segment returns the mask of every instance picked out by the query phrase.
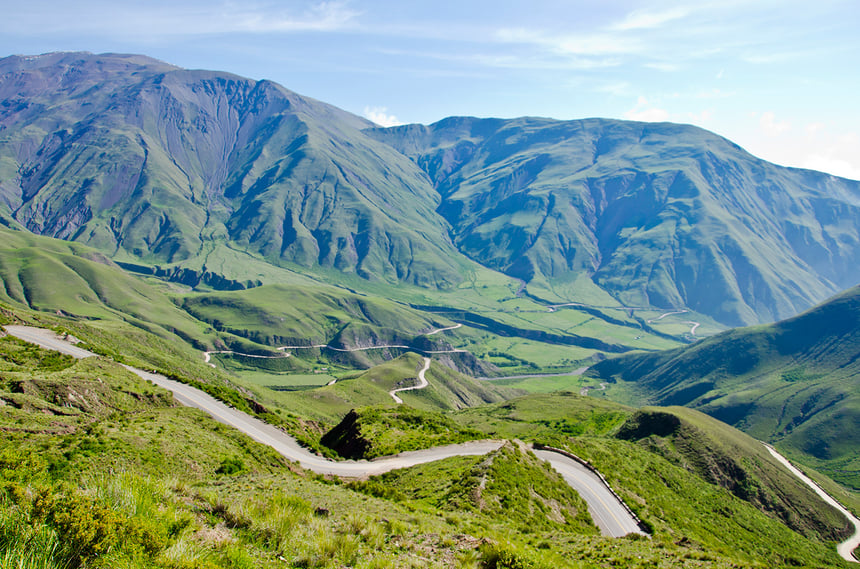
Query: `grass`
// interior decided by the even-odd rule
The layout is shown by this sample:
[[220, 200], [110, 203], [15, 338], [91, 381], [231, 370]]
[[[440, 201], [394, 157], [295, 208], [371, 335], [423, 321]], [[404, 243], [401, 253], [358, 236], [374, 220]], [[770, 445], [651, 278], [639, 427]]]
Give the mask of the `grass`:
[[[274, 347], [286, 345], [340, 344], [348, 339], [350, 328], [362, 325], [370, 326], [366, 336], [376, 336], [377, 344], [398, 343], [430, 330], [451, 325], [447, 320], [430, 316], [389, 301], [362, 297], [331, 287], [303, 287], [279, 285], [257, 287], [246, 291], [199, 294], [185, 297], [182, 303], [183, 308], [195, 317], [210, 324], [216, 329], [247, 338], [255, 343]], [[342, 347], [354, 347], [350, 344], [343, 343]]]
[[599, 380], [615, 382], [607, 391], [608, 396], [634, 404], [684, 405], [696, 408], [778, 447], [794, 459], [855, 490], [860, 489], [860, 459], [855, 444], [860, 407], [856, 356], [860, 345], [858, 318], [860, 314], [860, 289], [854, 288], [807, 312], [776, 324], [731, 330], [688, 347], [657, 354], [639, 354], [608, 360], [593, 367], [588, 373]]
[[455, 417], [460, 423], [487, 433], [494, 437], [515, 438], [544, 443], [563, 441], [569, 436], [594, 435], [608, 435], [620, 426], [634, 410], [618, 404], [590, 397], [584, 397], [572, 392], [558, 392], [549, 394], [533, 394], [504, 402], [458, 412]]
[[[289, 412], [333, 424], [339, 422], [351, 409], [378, 405], [395, 406], [394, 402], [389, 393], [392, 389], [417, 384], [417, 372], [423, 367], [423, 357], [411, 352], [390, 361], [353, 376], [340, 379], [333, 385], [308, 391], [282, 392], [273, 395], [273, 400]], [[520, 393], [495, 387], [488, 382], [478, 381], [434, 362], [425, 376], [430, 384], [426, 389], [399, 393], [406, 404], [416, 408], [429, 411], [452, 410], [500, 400]]]
[[529, 393], [549, 393], [559, 391], [578, 391], [583, 387], [593, 385], [593, 381], [580, 375], [570, 375], [560, 374], [560, 375], [548, 377], [530, 377], [505, 379], [495, 379], [491, 380], [493, 385], [523, 390]]
[[443, 414], [435, 412], [423, 411], [404, 406], [392, 407], [369, 407], [351, 410], [338, 425], [324, 435], [321, 440], [322, 444], [336, 451], [342, 457], [354, 459], [369, 459], [396, 454], [406, 451], [423, 449], [484, 438], [484, 434], [479, 431], [462, 427]]
[[[652, 524], [656, 532], [680, 533], [711, 547], [711, 532], [715, 531], [753, 558], [761, 553], [754, 531], [770, 532], [783, 543], [792, 538], [783, 522], [808, 537], [799, 551], [808, 556], [804, 562], [814, 565], [827, 556], [812, 543], [833, 543], [845, 530], [843, 518], [818, 500], [815, 496], [772, 459], [762, 445], [746, 435], [696, 411], [680, 408], [635, 411], [612, 402], [562, 392], [527, 396], [502, 403], [458, 412], [455, 417], [459, 422], [497, 437], [518, 438], [570, 449], [596, 466], [644, 521]], [[673, 519], [685, 508], [700, 510], [705, 505], [721, 514], [714, 521], [721, 529], [709, 526], [708, 516], [697, 515], [684, 520]], [[649, 413], [670, 419], [670, 428], [661, 430], [658, 422], [643, 422]], [[663, 522], [652, 522], [650, 515], [662, 517]], [[617, 438], [638, 442], [628, 446]], [[719, 508], [725, 503], [735, 504], [724, 511]], [[645, 431], [638, 428], [640, 424], [650, 425]], [[659, 464], [665, 463], [674, 467], [668, 470]], [[663, 500], [674, 501], [670, 507]]]
[[483, 523], [501, 531], [528, 533], [558, 530], [586, 535], [598, 533], [587, 510], [587, 505], [563, 480], [558, 474], [533, 455], [513, 444], [509, 444], [484, 457], [458, 457], [374, 477], [364, 482], [351, 483], [351, 487], [370, 494], [390, 498], [396, 501], [427, 506], [462, 515], [474, 515], [473, 523]]
[[[264, 567], [287, 566], [440, 567], [527, 563], [539, 567], [585, 567], [600, 563], [640, 567], [742, 567], [794, 560], [821, 567], [831, 564], [833, 552], [790, 533], [779, 533], [772, 520], [740, 508], [739, 522], [752, 529], [741, 532], [728, 517], [716, 524], [709, 518], [690, 514], [703, 506], [695, 500], [724, 504], [735, 497], [636, 445], [609, 437], [634, 412], [597, 399], [566, 395], [531, 395], [515, 402], [497, 404], [481, 419], [476, 408], [446, 417], [386, 406], [375, 425], [383, 425], [392, 411], [420, 418], [422, 423], [438, 419], [441, 428], [452, 416], [482, 429], [523, 435], [557, 433], [557, 439], [612, 474], [613, 483], [657, 530], [654, 540], [611, 540], [594, 535], [579, 498], [518, 447], [510, 446], [491, 458], [465, 458], [390, 474], [394, 493], [387, 497], [370, 487], [352, 489], [285, 464], [277, 454], [194, 410], [171, 406], [168, 394], [101, 358], [71, 362], [5, 337], [0, 343], [3, 382], [0, 427], [8, 433], [0, 444], [1, 512], [23, 515], [12, 534], [66, 536], [46, 543], [49, 556], [52, 543], [77, 543], [76, 554], [51, 560], [76, 564], [123, 533], [124, 544], [88, 560], [89, 567]], [[363, 380], [383, 391], [422, 361], [415, 355], [374, 371]], [[776, 544], [753, 548], [747, 533], [755, 532]], [[732, 546], [718, 545], [707, 533], [722, 535]], [[33, 501], [42, 494], [46, 497], [36, 510]], [[431, 370], [438, 381], [445, 370]]]

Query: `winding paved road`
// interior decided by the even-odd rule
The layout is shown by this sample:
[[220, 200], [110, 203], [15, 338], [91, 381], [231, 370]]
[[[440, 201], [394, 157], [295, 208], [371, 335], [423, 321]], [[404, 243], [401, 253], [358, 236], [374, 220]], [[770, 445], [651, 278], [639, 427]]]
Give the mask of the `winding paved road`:
[[419, 382], [418, 385], [396, 389], [389, 392], [389, 394], [397, 404], [402, 404], [403, 400], [395, 393], [406, 391], [424, 389], [430, 385], [426, 379], [425, 374], [429, 369], [431, 362], [430, 358], [424, 356], [424, 366], [418, 373], [418, 378]]
[[[362, 478], [455, 456], [482, 455], [500, 448], [506, 442], [499, 440], [484, 440], [403, 453], [370, 461], [333, 461], [314, 454], [299, 445], [295, 439], [282, 431], [258, 419], [230, 407], [199, 390], [161, 375], [124, 365], [124, 367], [138, 376], [170, 391], [179, 403], [202, 410], [221, 423], [234, 427], [262, 444], [268, 445], [285, 457], [316, 473], [355, 478]], [[604, 535], [615, 537], [622, 536], [632, 531], [640, 532], [635, 522], [626, 512], [623, 507], [594, 474], [567, 457], [548, 451], [534, 451], [540, 458], [549, 462], [586, 501], [593, 519]], [[21, 326], [5, 326], [8, 333], [26, 341], [79, 358], [92, 357], [96, 354], [72, 345], [50, 330]], [[426, 383], [425, 373], [429, 367], [429, 358], [425, 358], [425, 365], [418, 376]]]
[[842, 558], [850, 562], [858, 563], [858, 559], [854, 557], [853, 551], [860, 546], [860, 520], [849, 511], [836, 500], [824, 491], [821, 487], [793, 465], [770, 445], [763, 443], [772, 456], [789, 470], [793, 474], [812, 489], [820, 498], [835, 508], [843, 514], [855, 528], [854, 534], [845, 541], [837, 545], [837, 551]]
[[566, 456], [547, 450], [533, 450], [534, 454], [539, 458], [549, 463], [580, 496], [585, 500], [593, 520], [603, 534], [612, 537], [622, 537], [630, 533], [643, 533], [636, 522], [602, 480], [594, 473], [578, 462]]

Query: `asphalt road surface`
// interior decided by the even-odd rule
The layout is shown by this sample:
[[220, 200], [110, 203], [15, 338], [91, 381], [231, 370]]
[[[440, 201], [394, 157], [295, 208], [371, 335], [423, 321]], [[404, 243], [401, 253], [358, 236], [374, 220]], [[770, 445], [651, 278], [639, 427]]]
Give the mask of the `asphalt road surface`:
[[558, 471], [569, 485], [587, 502], [589, 511], [595, 523], [604, 535], [615, 537], [621, 537], [630, 533], [643, 533], [636, 522], [625, 508], [598, 476], [578, 462], [566, 456], [548, 450], [534, 450], [535, 455], [548, 462]]
[[847, 561], [856, 563], [859, 561], [853, 556], [853, 552], [860, 544], [860, 520], [850, 512], [836, 500], [824, 491], [822, 488], [793, 465], [773, 447], [765, 443], [765, 446], [772, 456], [775, 458], [797, 477], [812, 489], [823, 500], [834, 507], [847, 517], [850, 523], [854, 525], [855, 531], [853, 535], [837, 546], [837, 551], [840, 556]]
[[[230, 407], [199, 390], [161, 375], [124, 365], [125, 368], [142, 378], [171, 391], [179, 403], [205, 411], [218, 421], [235, 428], [261, 443], [270, 446], [285, 457], [316, 473], [355, 478], [362, 478], [455, 456], [484, 455], [501, 447], [505, 441], [493, 440], [476, 441], [403, 453], [370, 461], [333, 461], [314, 454], [299, 445], [296, 440], [282, 431], [258, 419]], [[586, 501], [593, 519], [604, 535], [619, 537], [631, 532], [641, 532], [633, 519], [597, 476], [572, 459], [550, 451], [534, 451], [537, 456], [549, 462]], [[49, 330], [20, 326], [5, 326], [9, 334], [44, 347], [80, 358], [96, 356], [92, 352], [76, 347]]]

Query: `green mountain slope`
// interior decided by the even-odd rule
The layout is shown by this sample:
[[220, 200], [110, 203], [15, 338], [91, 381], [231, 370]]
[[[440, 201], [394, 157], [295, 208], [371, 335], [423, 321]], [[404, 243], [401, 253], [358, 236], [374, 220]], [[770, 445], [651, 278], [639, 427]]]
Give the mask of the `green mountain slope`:
[[[852, 532], [840, 512], [822, 504], [815, 494], [776, 461], [760, 442], [733, 428], [695, 410], [677, 407], [632, 409], [614, 402], [581, 396], [568, 392], [530, 395], [495, 404], [460, 411], [453, 417], [461, 424], [501, 438], [517, 437], [524, 440], [568, 449], [591, 462], [609, 478], [611, 485], [622, 493], [631, 492], [629, 502], [643, 520], [655, 514], [660, 492], [677, 490], [675, 498], [679, 503], [689, 499], [700, 500], [700, 507], [716, 509], [715, 518], [732, 517], [731, 510], [720, 511], [728, 495], [812, 539], [831, 540], [841, 539]], [[688, 531], [706, 540], [702, 533], [701, 520], [689, 520]], [[727, 491], [723, 498], [716, 498], [715, 488], [692, 490], [700, 482]], [[665, 468], [668, 463], [698, 481], [692, 481], [673, 469]], [[643, 499], [641, 492], [650, 493], [650, 499]]]
[[458, 282], [461, 260], [447, 237], [447, 224], [433, 212], [439, 200], [422, 171], [393, 149], [360, 133], [372, 123], [265, 81], [254, 81], [223, 73], [184, 70], [140, 56], [74, 53], [27, 58], [14, 56], [0, 60], [0, 124], [4, 128], [0, 150], [0, 204], [6, 215], [34, 232], [89, 244], [123, 260], [142, 260], [149, 263], [177, 263], [204, 258], [225, 240], [275, 263], [326, 267], [357, 274], [365, 278], [445, 287]]
[[145, 282], [125, 272], [103, 254], [88, 247], [19, 231], [13, 231], [0, 226], [0, 301], [19, 307], [60, 314], [75, 318], [129, 323], [136, 327], [173, 341], [178, 337], [195, 346], [202, 347], [216, 339], [215, 333], [207, 324], [196, 319], [175, 305], [162, 288]]
[[402, 344], [407, 346], [418, 336], [430, 331], [452, 325], [448, 320], [383, 299], [360, 296], [330, 287], [302, 287], [279, 285], [272, 285], [234, 292], [221, 292], [187, 296], [182, 302], [182, 308], [199, 320], [207, 322], [217, 329], [250, 339], [259, 344], [271, 346], [308, 346], [320, 344], [329, 344], [346, 349], [360, 347]]
[[405, 283], [444, 290], [463, 282], [475, 261], [529, 282], [526, 292], [559, 304], [578, 300], [589, 278], [629, 307], [688, 308], [730, 326], [785, 318], [856, 282], [860, 276], [860, 185], [823, 174], [783, 168], [758, 160], [722, 138], [694, 127], [604, 120], [497, 119], [449, 118], [433, 125], [377, 129], [370, 122], [272, 83], [217, 72], [185, 70], [138, 55], [62, 53], [0, 59], [0, 220], [42, 234], [89, 244], [118, 261], [195, 286], [238, 288], [288, 277], [286, 269], [353, 275], [378, 283]]
[[460, 250], [479, 262], [530, 282], [530, 292], [566, 298], [568, 284], [577, 273], [585, 273], [628, 306], [688, 307], [731, 326], [787, 318], [860, 280], [860, 183], [819, 173], [782, 168], [755, 158], [725, 139], [691, 126], [596, 119], [569, 121], [532, 118], [500, 119], [448, 118], [429, 126], [411, 125], [370, 131], [411, 158], [427, 172], [443, 200], [438, 210], [452, 226], [454, 240]]
[[589, 373], [607, 380], [617, 380], [620, 384], [609, 388], [630, 402], [645, 402], [693, 407], [741, 429], [760, 439], [776, 443], [793, 457], [856, 489], [860, 487], [860, 457], [856, 443], [860, 434], [860, 302], [860, 288], [856, 287], [798, 316], [772, 325], [731, 330], [684, 348], [649, 354], [635, 354], [611, 359], [594, 366]]

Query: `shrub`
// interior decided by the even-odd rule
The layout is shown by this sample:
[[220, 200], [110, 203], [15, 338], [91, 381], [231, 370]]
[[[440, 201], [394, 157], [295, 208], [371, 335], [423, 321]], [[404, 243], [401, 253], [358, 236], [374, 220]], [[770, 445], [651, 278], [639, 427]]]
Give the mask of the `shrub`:
[[233, 475], [244, 471], [245, 467], [244, 462], [238, 457], [224, 458], [220, 465], [216, 470], [216, 474]]
[[99, 502], [85, 496], [75, 495], [53, 494], [43, 490], [36, 498], [33, 505], [34, 516], [39, 520], [43, 520], [55, 529], [64, 548], [74, 561], [84, 561], [109, 552], [124, 539], [125, 530], [124, 520], [114, 511]]
[[480, 546], [480, 557], [481, 567], [488, 569], [551, 569], [550, 566], [544, 563], [533, 555], [525, 551], [520, 550], [509, 544], [491, 543]]

